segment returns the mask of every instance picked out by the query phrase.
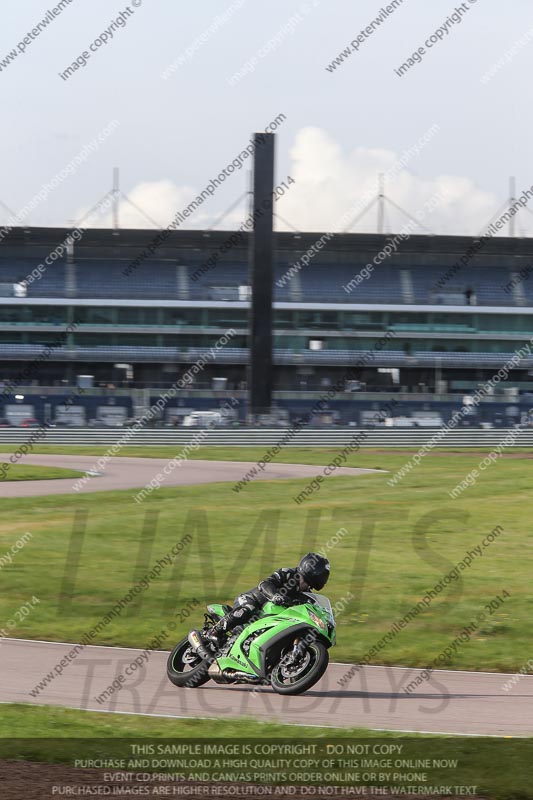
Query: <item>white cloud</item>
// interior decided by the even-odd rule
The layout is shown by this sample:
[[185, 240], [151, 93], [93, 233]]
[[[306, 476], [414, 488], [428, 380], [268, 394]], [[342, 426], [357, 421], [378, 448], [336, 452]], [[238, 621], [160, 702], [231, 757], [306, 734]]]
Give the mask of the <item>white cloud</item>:
[[[337, 230], [336, 221], [366, 197], [377, 196], [379, 175], [390, 170], [402, 154], [391, 150], [359, 147], [345, 154], [328, 133], [321, 129], [309, 127], [301, 130], [297, 135], [290, 153], [292, 162], [291, 173], [296, 182], [286, 196], [279, 201], [279, 213], [300, 230]], [[421, 179], [409, 169], [418, 169], [416, 154], [402, 171], [385, 185], [385, 195], [412, 216], [424, 208], [424, 203], [437, 194], [445, 195], [445, 200], [423, 220], [427, 228], [436, 233], [463, 234], [477, 234], [490, 220], [499, 204], [495, 196], [478, 188], [469, 178], [451, 175], [441, 175], [429, 180]], [[390, 204], [385, 203], [385, 217], [388, 231], [398, 232], [408, 219]], [[377, 228], [377, 204], [350, 230], [362, 232], [375, 232]], [[368, 204], [368, 200], [362, 203], [361, 208]]]
[[[403, 154], [397, 151], [359, 146], [345, 153], [329, 133], [317, 127], [307, 127], [299, 131], [291, 148], [289, 173], [296, 181], [276, 203], [275, 210], [295, 228], [304, 231], [338, 230], [336, 223], [350, 208], [364, 207], [378, 192], [379, 174], [389, 171]], [[437, 234], [478, 235], [504, 203], [494, 195], [481, 189], [469, 178], [457, 175], [439, 175], [431, 179], [418, 178], [419, 158], [415, 155], [401, 172], [385, 185], [385, 195], [413, 217], [432, 198], [439, 194], [444, 198], [431, 213], [426, 213], [422, 220], [426, 228]], [[141, 183], [128, 193], [130, 200], [160, 225], [167, 225], [177, 211], [184, 209], [203, 187], [179, 186], [168, 180]], [[224, 212], [224, 207], [214, 199], [197, 211], [179, 229], [200, 229], [211, 226]], [[123, 199], [120, 210], [120, 227], [144, 228], [151, 226], [146, 217]], [[408, 219], [390, 204], [385, 203], [386, 232], [399, 232]], [[351, 232], [377, 232], [377, 204], [352, 228]], [[227, 215], [218, 227], [226, 230], [238, 228], [246, 213], [244, 200], [242, 205]], [[522, 212], [517, 216], [517, 233], [532, 235], [533, 226], [526, 213]], [[112, 220], [109, 214], [93, 221], [94, 225], [111, 226]], [[291, 230], [278, 218], [275, 225], [278, 230]], [[86, 212], [86, 208], [77, 215], [78, 220]], [[242, 188], [235, 184], [235, 194]], [[507, 235], [507, 229], [502, 229], [502, 235]]]
[[[142, 182], [128, 192], [127, 196], [131, 203], [121, 197], [119, 215], [121, 228], [155, 228], [164, 227], [170, 223], [177, 211], [186, 207], [198, 193], [194, 188], [186, 186], [178, 186], [169, 180]], [[90, 224], [95, 227], [112, 227], [112, 212], [110, 210], [101, 215], [96, 214], [90, 217]], [[207, 226], [211, 223], [211, 217], [199, 210], [194, 217], [194, 224], [179, 226], [199, 228]], [[82, 208], [76, 215], [76, 220], [81, 220], [90, 208]], [[150, 218], [155, 224], [151, 225]]]

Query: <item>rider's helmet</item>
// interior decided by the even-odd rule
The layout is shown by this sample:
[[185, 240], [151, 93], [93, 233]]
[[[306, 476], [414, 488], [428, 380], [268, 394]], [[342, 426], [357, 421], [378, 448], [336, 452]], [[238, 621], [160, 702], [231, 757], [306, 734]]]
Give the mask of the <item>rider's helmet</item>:
[[302, 557], [297, 567], [297, 572], [312, 589], [321, 590], [328, 581], [330, 573], [330, 563], [326, 558], [316, 553], [309, 553]]

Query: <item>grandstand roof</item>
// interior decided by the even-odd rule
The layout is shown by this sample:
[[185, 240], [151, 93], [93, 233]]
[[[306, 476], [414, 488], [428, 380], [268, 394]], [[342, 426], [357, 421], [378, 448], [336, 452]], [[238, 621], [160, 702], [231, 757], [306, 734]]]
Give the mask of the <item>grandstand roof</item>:
[[[124, 229], [116, 230], [107, 229], [87, 229], [77, 247], [98, 247], [103, 255], [111, 255], [105, 248], [129, 248], [140, 251], [150, 243], [159, 232], [154, 229]], [[481, 237], [429, 235], [412, 235], [398, 245], [401, 252], [438, 255], [463, 254]], [[1, 245], [28, 246], [41, 246], [51, 249], [66, 238], [73, 228], [65, 227], [49, 228], [47, 227], [13, 227], [2, 240]], [[201, 230], [178, 230], [173, 232], [158, 250], [158, 256], [162, 257], [171, 247], [216, 248], [237, 231]], [[323, 249], [345, 249], [357, 253], [378, 252], [395, 233], [386, 234], [368, 233], [335, 233]], [[508, 237], [498, 236], [486, 240], [483, 247], [483, 254], [533, 256], [533, 238]], [[276, 248], [306, 250], [326, 232], [305, 232], [301, 233], [275, 232]], [[236, 248], [246, 247], [249, 234], [243, 233], [243, 244], [236, 244]]]

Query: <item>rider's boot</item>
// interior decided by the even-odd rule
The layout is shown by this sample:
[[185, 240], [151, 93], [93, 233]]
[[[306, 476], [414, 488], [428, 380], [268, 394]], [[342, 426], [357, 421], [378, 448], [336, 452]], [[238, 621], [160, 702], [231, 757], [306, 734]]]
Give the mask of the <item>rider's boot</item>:
[[205, 637], [209, 642], [213, 644], [216, 649], [220, 648], [226, 642], [228, 628], [229, 614], [217, 621], [213, 627], [206, 632]]
[[212, 660], [214, 652], [220, 649], [226, 640], [227, 618], [223, 617], [211, 628], [207, 631], [203, 632], [196, 630], [191, 631], [188, 637], [190, 643], [198, 654], [205, 660]]

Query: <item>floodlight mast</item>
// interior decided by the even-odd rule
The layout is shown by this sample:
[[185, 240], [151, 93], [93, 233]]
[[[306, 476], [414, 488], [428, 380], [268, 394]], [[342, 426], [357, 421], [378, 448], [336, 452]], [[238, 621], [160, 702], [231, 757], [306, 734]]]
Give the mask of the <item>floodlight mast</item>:
[[[512, 207], [516, 201], [516, 182], [515, 177], [510, 177], [509, 182], [509, 207]], [[514, 238], [515, 234], [515, 216], [513, 213], [509, 221], [509, 236]]]
[[113, 167], [113, 190], [112, 188], [113, 201], [112, 211], [113, 215], [113, 227], [116, 232], [120, 229], [119, 215], [120, 203], [120, 173], [118, 167]]

